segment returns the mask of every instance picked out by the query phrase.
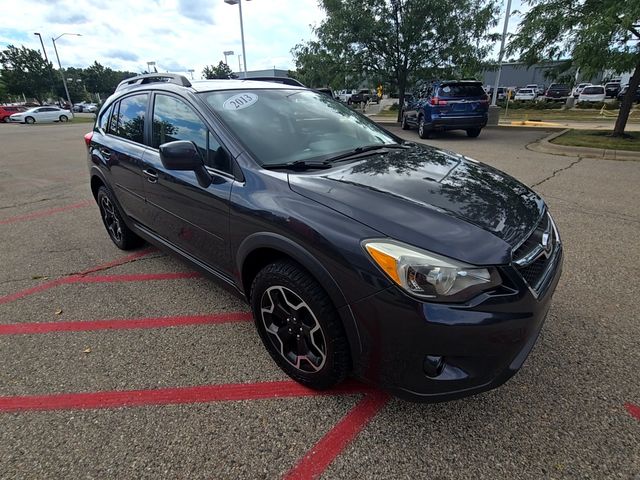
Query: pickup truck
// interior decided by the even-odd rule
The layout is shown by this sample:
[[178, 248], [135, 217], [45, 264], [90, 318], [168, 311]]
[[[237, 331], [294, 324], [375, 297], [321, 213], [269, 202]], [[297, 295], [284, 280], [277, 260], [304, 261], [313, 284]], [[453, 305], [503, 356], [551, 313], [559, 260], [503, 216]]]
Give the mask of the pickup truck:
[[371, 92], [369, 89], [362, 89], [352, 94], [347, 103], [351, 104], [352, 103], [361, 103], [370, 101], [372, 102], [379, 103], [379, 100], [376, 94]]
[[565, 98], [569, 97], [571, 93], [571, 89], [567, 85], [554, 83], [549, 86], [546, 92], [546, 97], [555, 98]]

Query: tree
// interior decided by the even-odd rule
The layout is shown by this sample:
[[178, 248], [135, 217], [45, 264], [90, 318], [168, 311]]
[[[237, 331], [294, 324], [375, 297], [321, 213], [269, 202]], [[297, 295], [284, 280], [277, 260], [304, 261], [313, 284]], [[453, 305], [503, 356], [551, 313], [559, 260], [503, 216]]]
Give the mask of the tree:
[[233, 72], [227, 64], [220, 60], [218, 66], [205, 66], [202, 73], [206, 79], [227, 79], [233, 77]]
[[346, 88], [346, 79], [353, 76], [352, 65], [342, 61], [319, 42], [313, 41], [303, 44], [299, 44], [294, 47], [291, 52], [297, 69], [288, 76], [298, 80], [305, 85], [313, 88], [326, 87], [328, 86], [335, 90]]
[[41, 105], [47, 94], [54, 87], [51, 83], [52, 75], [52, 64], [44, 60], [38, 50], [30, 49], [23, 46], [19, 48], [9, 44], [6, 49], [0, 52], [0, 61], [2, 78], [7, 93], [17, 95], [23, 95], [35, 98]]
[[633, 71], [629, 84], [628, 92], [623, 99], [612, 136], [623, 136], [635, 93], [640, 83], [640, 1], [598, 0], [524, 0], [530, 6], [509, 46], [509, 51], [519, 53], [523, 61], [530, 65], [546, 60], [553, 60], [570, 57], [573, 63], [586, 78], [590, 77], [606, 69], [619, 73]]
[[491, 49], [489, 30], [496, 25], [497, 4], [496, 0], [459, 0], [452, 2], [437, 0], [321, 0], [321, 6], [325, 11], [326, 17], [316, 31], [321, 46], [331, 56], [347, 65], [361, 76], [371, 76], [381, 80], [386, 80], [397, 86], [401, 105], [410, 78], [467, 77], [470, 71], [475, 71]]

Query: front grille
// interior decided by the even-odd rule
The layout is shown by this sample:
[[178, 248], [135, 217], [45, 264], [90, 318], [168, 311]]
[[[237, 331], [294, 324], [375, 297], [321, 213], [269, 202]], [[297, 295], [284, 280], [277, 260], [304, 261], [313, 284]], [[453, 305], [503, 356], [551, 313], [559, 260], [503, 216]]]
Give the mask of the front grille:
[[512, 254], [513, 264], [527, 284], [538, 294], [543, 285], [548, 270], [553, 266], [555, 257], [559, 246], [559, 240], [557, 232], [549, 215], [545, 214], [531, 234]]

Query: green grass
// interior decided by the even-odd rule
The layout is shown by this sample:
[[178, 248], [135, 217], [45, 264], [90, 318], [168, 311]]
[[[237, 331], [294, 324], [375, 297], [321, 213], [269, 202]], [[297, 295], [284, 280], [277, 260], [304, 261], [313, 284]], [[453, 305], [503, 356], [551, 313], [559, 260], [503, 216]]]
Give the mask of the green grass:
[[574, 129], [552, 140], [551, 143], [568, 146], [573, 146], [597, 148], [608, 149], [634, 151], [640, 151], [640, 132], [628, 132], [629, 138], [610, 137], [610, 131], [588, 130], [576, 130]]

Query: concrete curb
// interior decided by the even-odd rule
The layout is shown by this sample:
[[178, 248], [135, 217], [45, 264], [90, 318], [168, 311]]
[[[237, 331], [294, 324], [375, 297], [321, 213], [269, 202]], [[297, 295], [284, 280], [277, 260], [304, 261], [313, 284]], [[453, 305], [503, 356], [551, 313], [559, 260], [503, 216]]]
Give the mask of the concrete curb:
[[526, 148], [532, 151], [557, 155], [577, 157], [585, 157], [609, 160], [630, 161], [640, 161], [640, 152], [595, 148], [558, 145], [550, 142], [554, 139], [566, 133], [572, 129], [566, 129], [554, 133], [536, 142], [527, 145]]

